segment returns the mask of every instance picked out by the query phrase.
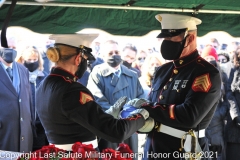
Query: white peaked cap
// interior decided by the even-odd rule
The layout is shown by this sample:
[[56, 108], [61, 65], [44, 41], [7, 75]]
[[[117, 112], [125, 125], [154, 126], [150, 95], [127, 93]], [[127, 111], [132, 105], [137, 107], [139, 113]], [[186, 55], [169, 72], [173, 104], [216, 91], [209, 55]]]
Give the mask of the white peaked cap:
[[187, 28], [189, 30], [196, 30], [197, 28], [196, 26], [200, 24], [201, 24], [202, 21], [200, 19], [193, 17], [184, 15], [170, 14], [159, 14], [154, 17], [161, 23], [162, 29], [182, 29]]
[[170, 14], [159, 14], [154, 17], [161, 23], [162, 28], [161, 33], [156, 37], [159, 38], [172, 37], [177, 36], [184, 32], [186, 33], [188, 31], [197, 29], [197, 25], [201, 24], [202, 21], [200, 19], [193, 17], [184, 15]]

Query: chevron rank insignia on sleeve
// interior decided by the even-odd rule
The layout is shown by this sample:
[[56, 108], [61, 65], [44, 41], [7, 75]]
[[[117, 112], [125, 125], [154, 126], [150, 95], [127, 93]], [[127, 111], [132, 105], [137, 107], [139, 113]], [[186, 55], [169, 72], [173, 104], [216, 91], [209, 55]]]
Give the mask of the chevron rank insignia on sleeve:
[[192, 85], [192, 87], [193, 91], [198, 92], [208, 92], [212, 85], [210, 80], [209, 73], [202, 75], [198, 77], [196, 77]]
[[94, 101], [93, 100], [92, 96], [86, 93], [82, 92], [80, 92], [80, 97], [79, 102], [82, 104], [84, 104], [90, 101]]

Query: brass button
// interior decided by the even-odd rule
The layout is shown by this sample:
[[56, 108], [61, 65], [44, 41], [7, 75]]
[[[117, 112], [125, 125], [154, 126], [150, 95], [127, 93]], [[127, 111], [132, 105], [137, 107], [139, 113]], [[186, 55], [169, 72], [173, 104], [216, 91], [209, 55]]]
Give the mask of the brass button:
[[171, 82], [173, 79], [174, 78], [170, 78], [169, 81]]
[[177, 88], [177, 92], [180, 92], [179, 88], [178, 90]]
[[183, 60], [179, 60], [179, 64], [182, 64], [184, 61]]
[[164, 97], [162, 95], [159, 96], [159, 97], [161, 101]]
[[177, 74], [179, 72], [177, 71], [179, 70], [175, 69], [173, 70], [174, 74]]
[[201, 62], [200, 58], [198, 61], [199, 62]]
[[164, 88], [165, 91], [167, 89], [167, 85], [165, 85]]
[[163, 105], [164, 109], [166, 106], [167, 105]]

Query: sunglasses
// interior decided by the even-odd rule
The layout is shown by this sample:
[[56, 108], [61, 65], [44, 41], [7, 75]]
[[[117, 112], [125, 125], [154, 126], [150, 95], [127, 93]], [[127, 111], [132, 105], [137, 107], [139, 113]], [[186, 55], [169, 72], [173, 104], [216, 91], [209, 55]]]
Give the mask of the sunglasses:
[[218, 62], [222, 63], [226, 63], [227, 61], [227, 59], [218, 59]]
[[119, 51], [115, 50], [116, 51], [111, 51], [108, 53], [110, 57], [111, 56], [114, 54], [118, 55], [119, 53]]
[[139, 57], [138, 60], [140, 61], [141, 60], [145, 60], [147, 58], [145, 57]]

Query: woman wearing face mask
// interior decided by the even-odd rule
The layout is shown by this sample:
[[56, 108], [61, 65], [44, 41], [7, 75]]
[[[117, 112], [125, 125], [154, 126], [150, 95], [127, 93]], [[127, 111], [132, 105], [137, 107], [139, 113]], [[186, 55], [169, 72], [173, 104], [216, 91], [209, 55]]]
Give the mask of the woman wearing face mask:
[[[31, 85], [32, 93], [32, 98], [34, 109], [35, 107], [35, 93], [36, 89], [39, 85], [42, 80], [47, 76], [47, 73], [43, 71], [43, 61], [41, 55], [36, 47], [32, 46], [28, 46], [23, 50], [21, 58], [24, 66], [28, 69], [29, 73], [29, 80]], [[36, 137], [34, 137], [33, 148], [33, 150], [36, 150], [42, 148], [42, 146], [47, 145], [48, 143], [48, 141], [46, 137], [44, 129], [40, 121], [38, 116], [37, 115], [35, 124], [36, 128]]]
[[152, 81], [156, 68], [164, 64], [165, 63], [164, 60], [159, 53], [155, 53], [148, 55], [148, 56], [144, 62], [142, 66], [142, 75], [139, 79], [140, 82], [144, 90], [145, 98], [147, 98], [150, 91], [152, 85]]

